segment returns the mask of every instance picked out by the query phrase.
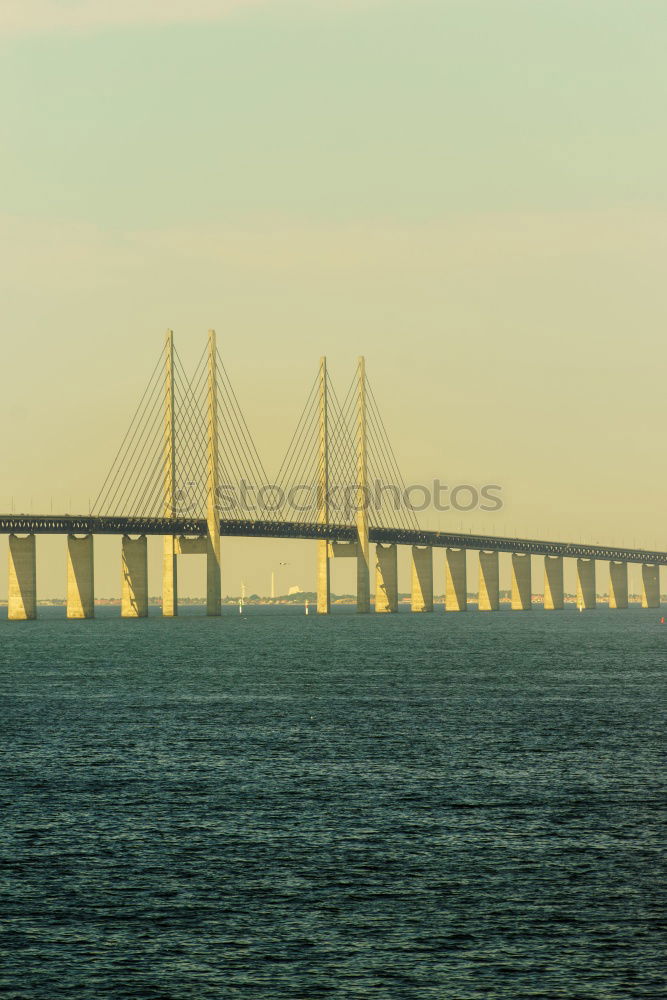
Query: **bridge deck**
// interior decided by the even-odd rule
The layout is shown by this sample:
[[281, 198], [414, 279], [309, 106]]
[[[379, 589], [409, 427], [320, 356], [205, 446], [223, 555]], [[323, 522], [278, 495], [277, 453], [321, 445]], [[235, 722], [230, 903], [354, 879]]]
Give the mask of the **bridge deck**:
[[[615, 560], [639, 563], [667, 565], [667, 552], [596, 545], [472, 534], [370, 527], [370, 541], [376, 543], [463, 548], [468, 549], [603, 560]], [[182, 535], [201, 536], [206, 534], [206, 521], [202, 519], [178, 518], [105, 517], [80, 515], [21, 515], [0, 515], [0, 534], [77, 534]], [[220, 519], [221, 535], [262, 538], [327, 539], [334, 541], [355, 541], [356, 529], [349, 525], [268, 521], [232, 520]]]

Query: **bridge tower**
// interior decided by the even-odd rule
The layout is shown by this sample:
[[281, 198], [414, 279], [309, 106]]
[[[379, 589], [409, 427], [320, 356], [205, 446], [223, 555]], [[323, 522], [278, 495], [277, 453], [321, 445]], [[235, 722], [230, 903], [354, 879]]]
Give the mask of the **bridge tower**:
[[356, 452], [357, 464], [357, 506], [356, 517], [357, 539], [357, 612], [362, 613], [370, 613], [369, 535], [368, 516], [367, 461], [366, 388], [365, 358], [359, 356], [358, 365]]
[[[164, 518], [176, 518], [176, 467], [174, 377], [174, 338], [172, 330], [167, 330], [165, 348], [164, 474]], [[162, 612], [164, 616], [171, 617], [177, 615], [178, 608], [177, 587], [177, 558], [176, 537], [174, 533], [164, 536], [163, 561], [163, 591]]]
[[[317, 491], [318, 523], [325, 525], [329, 524], [329, 457], [328, 424], [327, 366], [326, 357], [322, 357], [320, 361], [319, 380], [319, 459], [317, 479]], [[329, 542], [326, 537], [317, 541], [317, 610], [319, 614], [330, 614], [330, 569]]]
[[207, 423], [208, 430], [207, 465], [207, 616], [220, 616], [221, 612], [220, 527], [218, 506], [219, 492], [218, 469], [218, 431], [217, 408], [217, 359], [216, 336], [214, 329], [208, 332], [208, 390]]

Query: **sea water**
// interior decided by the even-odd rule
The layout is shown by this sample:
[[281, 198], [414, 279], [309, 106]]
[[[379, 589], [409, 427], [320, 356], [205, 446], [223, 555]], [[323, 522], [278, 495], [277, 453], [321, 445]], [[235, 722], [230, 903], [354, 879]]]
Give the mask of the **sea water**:
[[616, 1000], [665, 996], [665, 689], [667, 634], [657, 611], [548, 612], [359, 616], [343, 608], [329, 618], [303, 614], [303, 609], [245, 607], [212, 620], [189, 608], [177, 619], [119, 620], [117, 609], [101, 608], [95, 621], [67, 622], [59, 609], [41, 609], [37, 623], [0, 623], [2, 730], [0, 859], [2, 996], [40, 1000], [356, 998], [446, 1000], [545, 998]]

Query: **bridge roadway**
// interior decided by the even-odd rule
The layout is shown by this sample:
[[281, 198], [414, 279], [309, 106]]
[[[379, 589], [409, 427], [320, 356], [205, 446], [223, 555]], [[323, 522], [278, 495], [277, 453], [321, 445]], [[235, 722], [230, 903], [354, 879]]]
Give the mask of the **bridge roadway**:
[[[492, 551], [613, 561], [654, 565], [667, 565], [667, 552], [596, 545], [472, 534], [370, 527], [369, 540], [373, 543], [462, 548], [478, 551]], [[171, 535], [204, 536], [207, 531], [206, 520], [186, 517], [169, 518], [116, 517], [83, 515], [13, 515], [0, 515], [0, 534], [54, 534]], [[221, 535], [257, 538], [326, 539], [333, 541], [356, 541], [356, 528], [352, 525], [220, 519]]]

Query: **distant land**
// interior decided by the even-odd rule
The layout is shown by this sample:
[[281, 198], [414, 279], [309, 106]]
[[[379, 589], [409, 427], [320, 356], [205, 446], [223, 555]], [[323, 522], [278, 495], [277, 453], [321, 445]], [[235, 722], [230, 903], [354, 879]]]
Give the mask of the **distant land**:
[[[242, 599], [245, 605], [277, 606], [288, 605], [317, 604], [317, 592], [301, 592], [278, 596], [274, 598], [253, 594], [247, 595]], [[331, 593], [331, 603], [341, 605], [355, 605], [357, 596], [351, 594], [338, 595]], [[206, 597], [188, 598], [179, 596], [179, 605], [188, 606], [206, 606]], [[50, 598], [36, 601], [39, 606], [66, 606], [66, 598]], [[95, 598], [95, 604], [99, 606], [120, 606], [120, 597]], [[238, 606], [241, 597], [237, 596], [225, 596], [222, 600], [222, 606]], [[507, 604], [511, 603], [511, 591], [500, 591], [500, 604]], [[409, 605], [412, 596], [408, 593], [399, 593], [399, 603]], [[568, 604], [576, 604], [577, 599], [576, 594], [566, 593], [563, 600]], [[150, 596], [149, 606], [162, 606], [161, 596]], [[631, 594], [627, 597], [630, 603], [641, 604], [641, 594]], [[534, 594], [531, 601], [538, 606], [543, 603], [543, 594]], [[468, 592], [468, 601], [474, 604], [478, 602], [478, 592]], [[603, 604], [608, 603], [608, 593], [596, 595], [598, 603]], [[444, 595], [434, 595], [434, 604], [444, 604]], [[661, 594], [661, 603], [667, 603], [667, 594]], [[7, 606], [7, 599], [0, 599], [0, 607]], [[373, 595], [370, 600], [374, 602]]]

